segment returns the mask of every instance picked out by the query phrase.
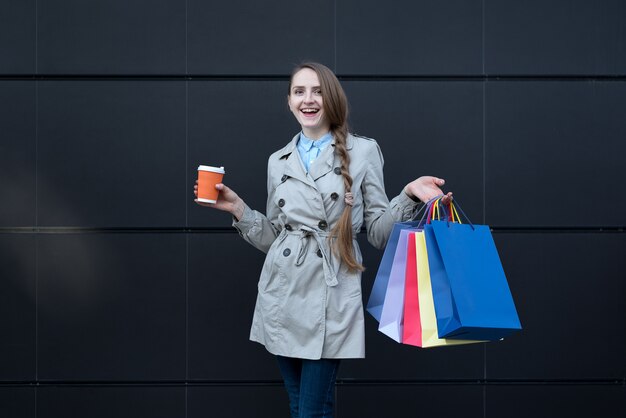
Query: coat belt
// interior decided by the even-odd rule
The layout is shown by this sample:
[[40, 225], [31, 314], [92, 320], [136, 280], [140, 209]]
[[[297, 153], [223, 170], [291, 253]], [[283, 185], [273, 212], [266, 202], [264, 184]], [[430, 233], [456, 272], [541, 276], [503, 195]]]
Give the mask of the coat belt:
[[300, 243], [298, 253], [296, 260], [296, 265], [301, 265], [305, 260], [311, 236], [317, 242], [322, 258], [324, 277], [325, 281], [328, 286], [333, 287], [338, 285], [337, 274], [333, 264], [333, 259], [327, 244], [328, 233], [318, 231], [305, 225], [301, 225], [298, 231], [291, 232], [291, 234], [298, 234], [300, 237]]

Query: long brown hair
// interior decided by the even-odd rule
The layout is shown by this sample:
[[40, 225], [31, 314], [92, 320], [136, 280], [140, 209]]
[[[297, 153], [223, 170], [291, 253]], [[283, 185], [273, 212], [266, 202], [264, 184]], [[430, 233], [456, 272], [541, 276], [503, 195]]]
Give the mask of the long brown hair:
[[[330, 125], [330, 129], [335, 141], [334, 150], [340, 158], [341, 164], [341, 172], [343, 179], [345, 193], [351, 193], [353, 180], [349, 173], [350, 157], [347, 151], [346, 144], [348, 133], [348, 102], [344, 91], [335, 74], [327, 67], [321, 64], [313, 62], [307, 62], [296, 67], [292, 73], [289, 85], [289, 94], [291, 94], [291, 81], [297, 72], [305, 68], [315, 71], [319, 79], [323, 102], [324, 113]], [[363, 271], [363, 266], [357, 261], [354, 253], [352, 223], [352, 207], [346, 204], [340, 219], [332, 230], [330, 236], [336, 239], [334, 249], [350, 272]]]

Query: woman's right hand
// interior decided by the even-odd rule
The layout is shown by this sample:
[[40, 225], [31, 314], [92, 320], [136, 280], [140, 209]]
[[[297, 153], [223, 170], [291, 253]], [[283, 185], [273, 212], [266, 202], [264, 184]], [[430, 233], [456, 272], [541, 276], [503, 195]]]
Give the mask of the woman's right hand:
[[418, 197], [422, 202], [426, 203], [437, 196], [443, 195], [442, 202], [444, 204], [448, 204], [452, 199], [452, 193], [450, 192], [444, 194], [440, 187], [443, 187], [445, 180], [431, 176], [423, 176], [415, 180], [405, 186], [404, 191], [409, 197]]
[[233, 190], [221, 183], [216, 184], [215, 188], [219, 191], [218, 197], [216, 203], [211, 203], [201, 202], [197, 200], [198, 190], [197, 179], [194, 186], [194, 194], [196, 197], [195, 201], [198, 205], [213, 208], [231, 213], [239, 221], [243, 215], [245, 205], [243, 201]]

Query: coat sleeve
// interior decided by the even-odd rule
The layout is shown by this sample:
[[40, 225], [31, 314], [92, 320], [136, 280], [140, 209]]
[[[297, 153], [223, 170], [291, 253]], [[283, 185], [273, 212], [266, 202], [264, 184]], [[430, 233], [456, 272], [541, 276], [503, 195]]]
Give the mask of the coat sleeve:
[[362, 187], [364, 209], [363, 215], [366, 228], [368, 241], [375, 247], [379, 249], [384, 248], [395, 222], [399, 222], [411, 219], [417, 209], [419, 202], [415, 202], [403, 191], [397, 196], [389, 202], [384, 187], [383, 167], [384, 163], [382, 153], [378, 144], [374, 142], [375, 148], [372, 152], [368, 153], [368, 167], [361, 187]]
[[273, 183], [273, 177], [271, 171], [271, 156], [268, 165], [267, 184], [268, 194], [266, 215], [263, 214], [245, 205], [243, 217], [238, 221], [233, 221], [233, 225], [238, 231], [244, 240], [263, 252], [267, 253], [280, 232], [281, 228], [278, 225], [278, 219], [279, 211], [274, 202], [275, 185]]

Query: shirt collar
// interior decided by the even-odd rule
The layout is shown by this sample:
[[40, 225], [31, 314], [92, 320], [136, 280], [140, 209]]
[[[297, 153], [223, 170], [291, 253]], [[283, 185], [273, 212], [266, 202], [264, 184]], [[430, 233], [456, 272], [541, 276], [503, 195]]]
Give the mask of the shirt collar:
[[305, 151], [310, 151], [313, 146], [315, 146], [320, 149], [322, 149], [327, 145], [333, 140], [333, 135], [329, 132], [327, 133], [317, 140], [313, 140], [309, 138], [301, 131], [299, 141], [297, 145]]
[[[292, 139], [286, 146], [276, 152], [280, 159], [284, 159], [288, 157], [298, 145], [300, 138], [300, 133], [297, 133]], [[346, 142], [346, 150], [352, 150], [354, 143], [354, 137], [349, 133]], [[334, 146], [335, 141], [334, 136], [331, 143]]]

